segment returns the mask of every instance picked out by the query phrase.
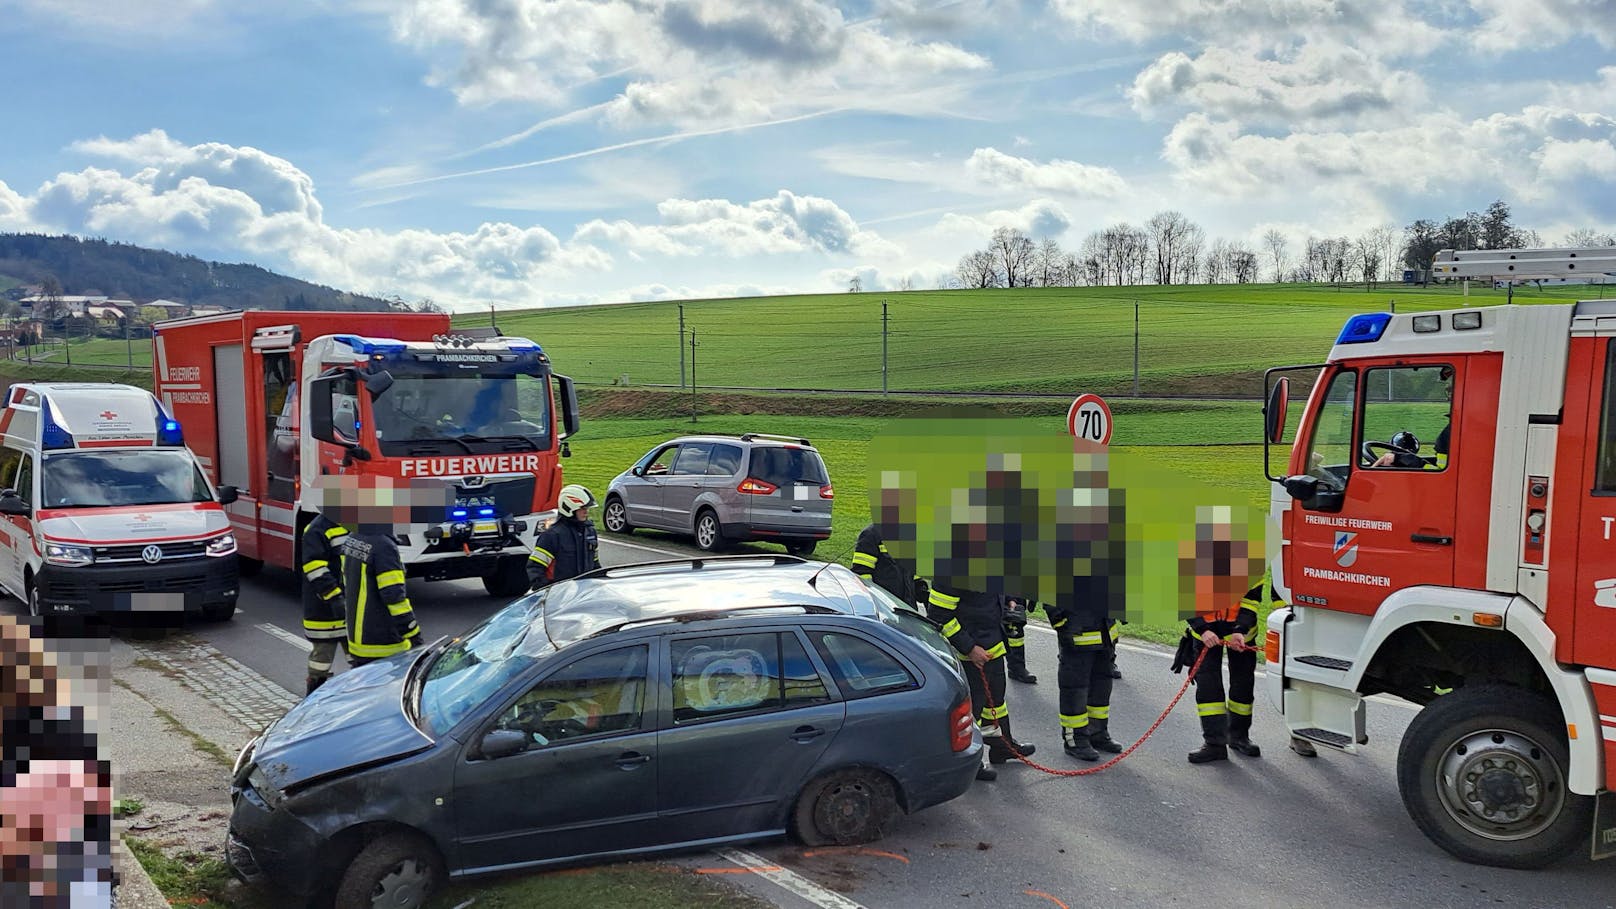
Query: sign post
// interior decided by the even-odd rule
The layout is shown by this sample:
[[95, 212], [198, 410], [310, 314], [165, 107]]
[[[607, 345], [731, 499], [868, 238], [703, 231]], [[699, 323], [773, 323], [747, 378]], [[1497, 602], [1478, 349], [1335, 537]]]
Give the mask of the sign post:
[[1067, 420], [1068, 432], [1080, 440], [1103, 447], [1108, 446], [1112, 435], [1113, 419], [1108, 405], [1097, 395], [1085, 393], [1075, 399], [1069, 410]]

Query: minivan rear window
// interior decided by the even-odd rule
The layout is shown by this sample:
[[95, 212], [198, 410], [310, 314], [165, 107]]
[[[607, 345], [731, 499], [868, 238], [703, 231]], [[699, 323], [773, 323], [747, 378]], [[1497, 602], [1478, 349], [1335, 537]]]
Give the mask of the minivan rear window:
[[753, 448], [749, 472], [749, 476], [776, 486], [786, 486], [798, 483], [825, 485], [830, 482], [822, 460], [817, 452], [801, 448], [778, 446], [761, 446]]

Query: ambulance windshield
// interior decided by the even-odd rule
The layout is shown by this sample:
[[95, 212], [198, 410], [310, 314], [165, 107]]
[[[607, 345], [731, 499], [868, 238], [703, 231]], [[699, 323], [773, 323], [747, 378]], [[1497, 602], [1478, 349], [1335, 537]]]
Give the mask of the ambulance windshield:
[[550, 416], [548, 379], [537, 376], [441, 376], [396, 374], [394, 383], [374, 401], [375, 432], [384, 454], [399, 455], [424, 446], [437, 448], [445, 444], [477, 453], [510, 450], [539, 451], [550, 446]]
[[212, 501], [212, 495], [197, 465], [188, 452], [180, 450], [104, 450], [66, 452], [49, 455], [43, 462], [41, 508], [52, 509], [88, 507], [137, 506]]

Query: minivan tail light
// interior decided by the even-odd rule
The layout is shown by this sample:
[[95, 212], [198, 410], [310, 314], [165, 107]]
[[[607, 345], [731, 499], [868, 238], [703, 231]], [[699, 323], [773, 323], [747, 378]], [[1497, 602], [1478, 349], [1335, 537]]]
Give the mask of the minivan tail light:
[[753, 478], [748, 478], [738, 487], [738, 491], [743, 494], [770, 495], [777, 491], [778, 487], [772, 484]]
[[827, 484], [820, 487], [820, 497], [824, 499], [834, 499], [834, 490], [832, 484]]
[[972, 742], [973, 723], [971, 713], [972, 701], [967, 695], [950, 714], [951, 738], [951, 747], [953, 752], [960, 752], [969, 748]]

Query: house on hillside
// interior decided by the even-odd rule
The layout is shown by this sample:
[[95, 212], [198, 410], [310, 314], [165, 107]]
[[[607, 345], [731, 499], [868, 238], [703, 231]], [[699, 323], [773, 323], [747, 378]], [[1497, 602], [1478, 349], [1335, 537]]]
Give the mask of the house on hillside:
[[191, 315], [211, 315], [220, 314], [233, 311], [225, 307], [213, 305], [202, 305], [192, 307], [190, 311]]
[[[55, 298], [63, 305], [63, 316], [85, 316], [87, 307], [106, 305], [109, 301], [109, 297], [97, 295], [60, 295]], [[19, 301], [26, 312], [33, 313], [39, 311], [39, 307], [47, 303], [51, 298], [40, 293], [24, 297]]]
[[85, 315], [96, 320], [109, 323], [118, 323], [125, 319], [134, 309], [132, 302], [127, 300], [109, 301], [104, 304], [91, 304], [85, 307]]

